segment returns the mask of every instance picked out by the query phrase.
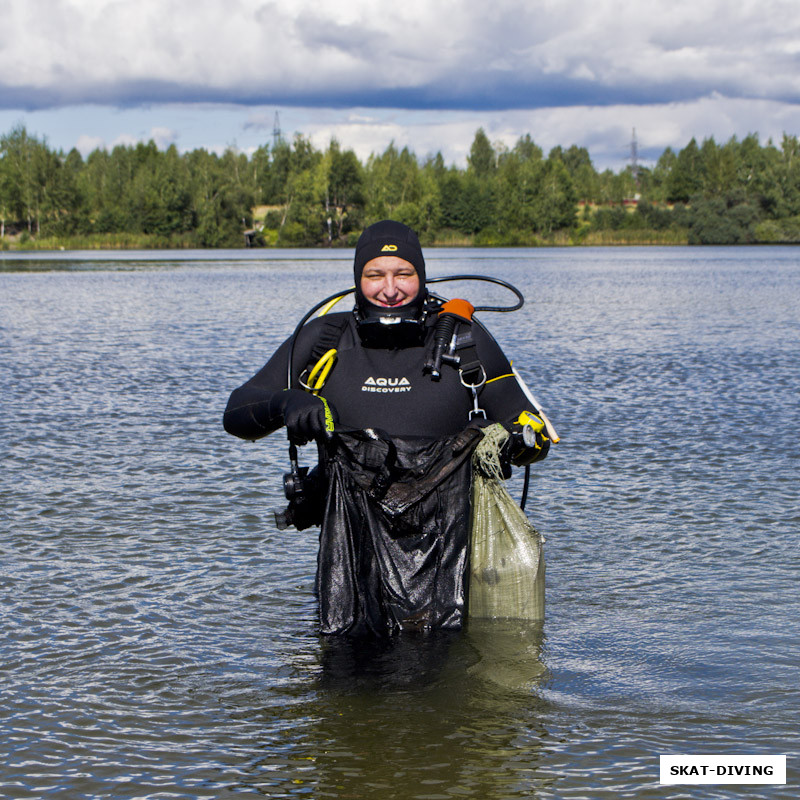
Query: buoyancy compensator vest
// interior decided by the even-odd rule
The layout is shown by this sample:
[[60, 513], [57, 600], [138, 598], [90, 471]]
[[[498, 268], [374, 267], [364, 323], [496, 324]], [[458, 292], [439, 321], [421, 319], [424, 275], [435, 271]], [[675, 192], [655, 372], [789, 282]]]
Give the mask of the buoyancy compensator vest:
[[[411, 304], [397, 308], [385, 309], [366, 302], [356, 287], [338, 292], [319, 302], [307, 312], [297, 325], [289, 345], [287, 371], [287, 388], [291, 388], [294, 374], [294, 348], [301, 329], [314, 313], [321, 310], [323, 316], [346, 295], [356, 293], [357, 301], [354, 310], [359, 336], [365, 347], [403, 347], [424, 342], [427, 321], [430, 315], [437, 313], [436, 327], [423, 369], [434, 380], [438, 380], [443, 362], [458, 368], [461, 382], [472, 394], [473, 406], [468, 418], [484, 415], [478, 404], [477, 393], [487, 379], [469, 330], [474, 312], [510, 312], [520, 309], [525, 301], [522, 293], [511, 284], [500, 279], [481, 275], [455, 275], [427, 279], [427, 283], [470, 280], [493, 283], [510, 290], [518, 301], [509, 307], [483, 306], [474, 307], [465, 300], [447, 300], [425, 290]], [[291, 471], [284, 476], [285, 493], [290, 505], [285, 510], [275, 513], [276, 524], [282, 529], [292, 526], [302, 529], [322, 523], [323, 495], [327, 486], [325, 459], [320, 447], [320, 463], [311, 470], [298, 466], [296, 446], [290, 445]], [[346, 317], [323, 326], [305, 369], [300, 373], [300, 383], [306, 390], [316, 394], [323, 388], [326, 379], [335, 365], [338, 343], [347, 325]], [[459, 334], [459, 327], [467, 329]], [[529, 473], [526, 467], [526, 485]]]

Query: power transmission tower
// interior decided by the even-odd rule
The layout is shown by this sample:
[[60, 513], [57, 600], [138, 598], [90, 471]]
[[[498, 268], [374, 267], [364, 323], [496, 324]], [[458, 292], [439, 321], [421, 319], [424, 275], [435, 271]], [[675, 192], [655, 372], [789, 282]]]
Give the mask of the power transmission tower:
[[279, 144], [282, 140], [282, 135], [280, 125], [279, 113], [277, 110], [275, 113], [273, 129], [273, 150], [277, 148]]

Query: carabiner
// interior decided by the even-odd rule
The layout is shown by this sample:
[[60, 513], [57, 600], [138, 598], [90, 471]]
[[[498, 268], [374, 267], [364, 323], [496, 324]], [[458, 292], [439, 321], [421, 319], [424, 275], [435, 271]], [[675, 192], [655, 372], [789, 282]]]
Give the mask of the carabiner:
[[478, 390], [484, 386], [486, 382], [486, 374], [482, 364], [480, 367], [480, 380], [474, 383], [468, 383], [464, 378], [464, 371], [459, 368], [459, 379], [463, 386], [471, 391], [473, 403], [473, 407], [468, 416], [469, 420], [479, 416], [485, 419], [487, 418], [485, 410], [480, 407], [478, 400]]

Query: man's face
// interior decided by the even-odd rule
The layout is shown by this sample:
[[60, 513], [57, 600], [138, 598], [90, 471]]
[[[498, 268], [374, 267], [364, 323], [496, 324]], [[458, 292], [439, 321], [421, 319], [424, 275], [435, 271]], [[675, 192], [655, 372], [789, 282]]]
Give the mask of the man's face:
[[396, 256], [381, 256], [367, 262], [363, 269], [360, 285], [361, 291], [366, 299], [375, 305], [383, 307], [399, 307], [411, 302], [418, 294], [420, 286], [419, 277], [414, 266], [409, 262]]

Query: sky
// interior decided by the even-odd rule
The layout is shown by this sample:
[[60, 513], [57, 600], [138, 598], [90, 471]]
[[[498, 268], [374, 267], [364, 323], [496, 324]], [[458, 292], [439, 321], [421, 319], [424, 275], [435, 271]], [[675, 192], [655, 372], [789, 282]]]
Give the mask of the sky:
[[300, 132], [323, 150], [333, 136], [363, 160], [394, 142], [423, 158], [441, 151], [446, 162], [463, 166], [476, 130], [481, 126], [492, 141], [509, 146], [527, 133], [544, 149], [575, 144], [586, 147], [598, 169], [622, 170], [630, 161], [634, 129], [640, 163], [651, 166], [667, 146], [679, 150], [692, 138], [722, 141], [757, 133], [762, 143], [800, 132], [800, 4], [795, 0], [492, 0], [152, 0], [0, 0], [0, 134], [20, 124], [55, 148], [80, 151], [150, 140], [185, 151], [200, 147], [219, 152], [231, 146], [247, 153], [272, 141], [276, 119], [285, 138]]

